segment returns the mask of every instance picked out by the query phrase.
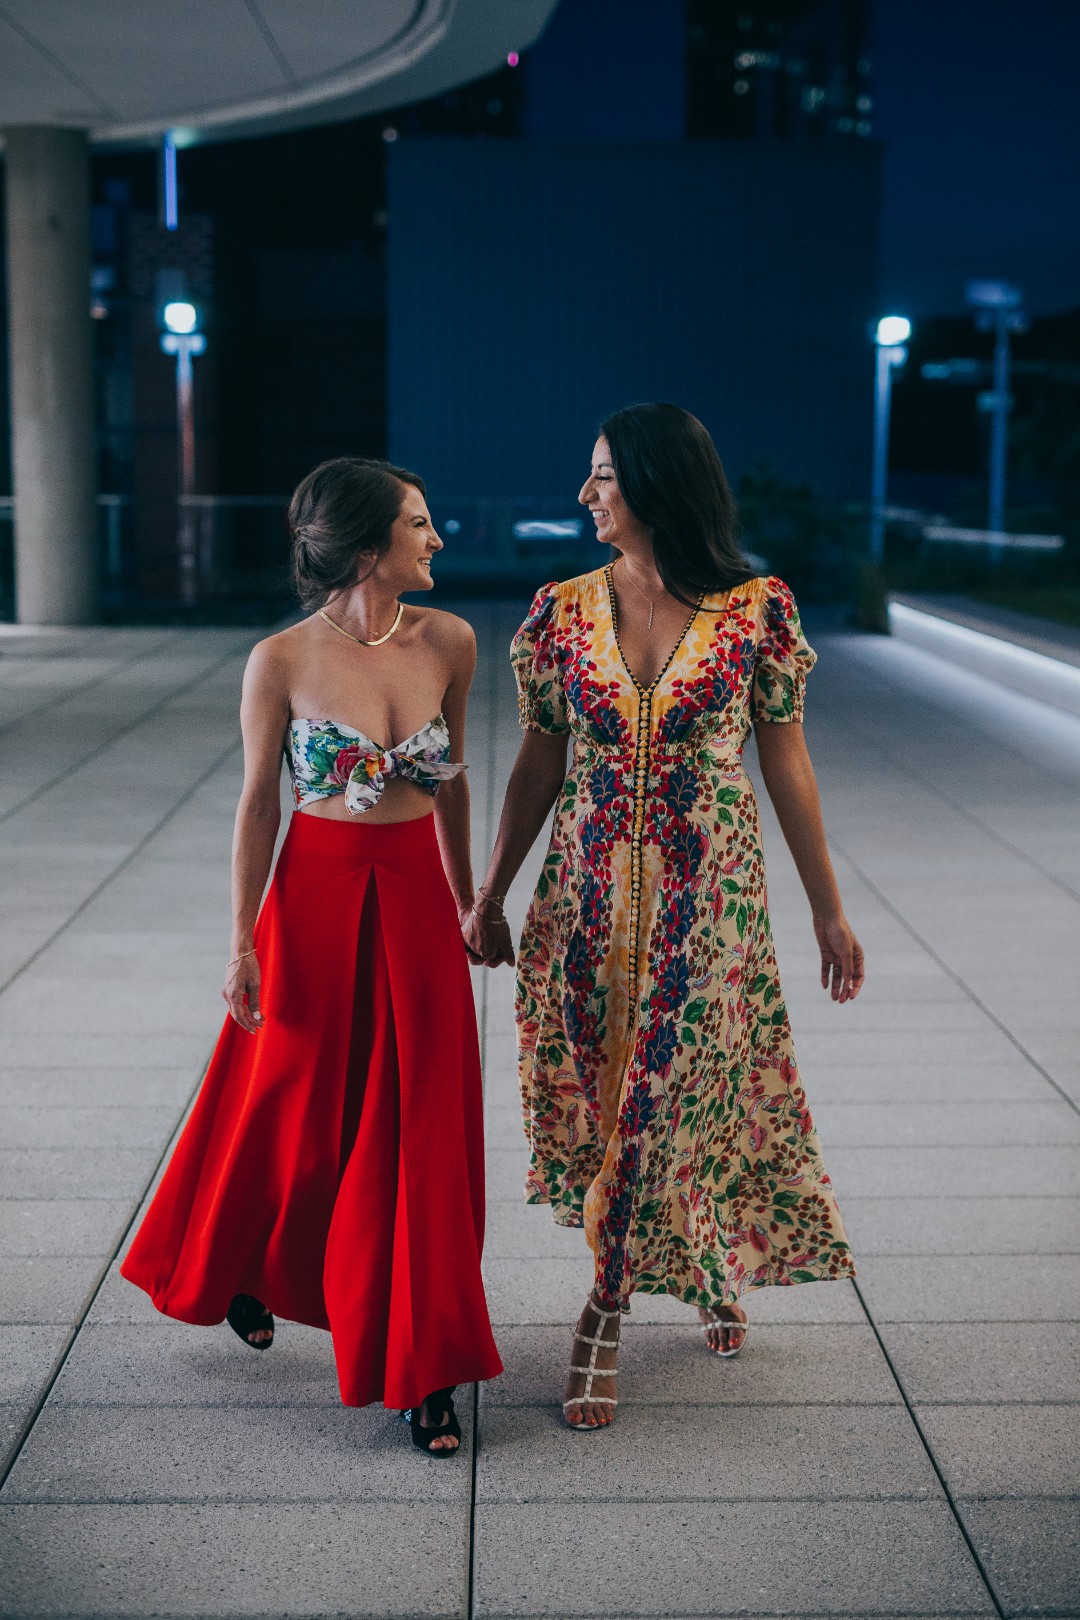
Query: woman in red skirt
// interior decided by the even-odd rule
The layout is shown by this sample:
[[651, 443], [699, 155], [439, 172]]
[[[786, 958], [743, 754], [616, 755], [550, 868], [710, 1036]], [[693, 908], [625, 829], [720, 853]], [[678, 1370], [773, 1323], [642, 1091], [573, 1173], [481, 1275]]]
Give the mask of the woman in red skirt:
[[[343, 1402], [406, 1409], [418, 1447], [444, 1457], [460, 1445], [453, 1386], [497, 1376], [503, 1369], [492, 1337], [480, 1272], [484, 1216], [482, 1097], [474, 1005], [460, 924], [473, 907], [468, 794], [462, 763], [466, 702], [475, 663], [475, 638], [466, 622], [445, 612], [398, 603], [399, 594], [431, 588], [431, 559], [440, 549], [418, 476], [384, 463], [348, 458], [325, 463], [299, 485], [290, 507], [296, 589], [313, 615], [256, 645], [246, 669], [241, 710], [246, 770], [234, 837], [232, 942], [223, 995], [231, 1009], [194, 1109], [121, 1271], [166, 1315], [198, 1325], [227, 1321], [252, 1348], [269, 1348], [276, 1315], [331, 1330]], [[260, 913], [280, 822], [280, 770], [285, 751], [296, 806]]]

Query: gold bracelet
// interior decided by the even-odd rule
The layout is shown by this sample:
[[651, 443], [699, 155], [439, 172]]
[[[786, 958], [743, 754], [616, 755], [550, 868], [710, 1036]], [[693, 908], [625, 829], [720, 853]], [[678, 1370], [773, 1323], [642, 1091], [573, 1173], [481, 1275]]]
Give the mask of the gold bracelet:
[[227, 962], [227, 969], [246, 957], [256, 954], [255, 947], [240, 954]]
[[498, 908], [499, 912], [503, 912], [503, 901], [501, 897], [487, 894], [480, 890], [473, 901], [473, 909], [479, 904], [493, 904]]
[[481, 887], [478, 891], [477, 898], [482, 899], [486, 899], [502, 907], [506, 898], [505, 894], [500, 895], [488, 893]]
[[479, 920], [507, 924], [507, 920], [504, 914], [494, 917], [488, 916], [476, 910], [475, 904], [470, 909], [471, 914], [477, 917]]

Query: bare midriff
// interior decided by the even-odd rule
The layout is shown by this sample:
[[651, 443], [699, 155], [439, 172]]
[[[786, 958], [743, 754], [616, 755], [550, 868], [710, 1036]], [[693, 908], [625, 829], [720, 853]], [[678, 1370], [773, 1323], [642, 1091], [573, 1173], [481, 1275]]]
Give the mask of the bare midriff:
[[359, 815], [352, 814], [346, 809], [344, 793], [337, 793], [307, 805], [294, 812], [303, 815], [369, 825], [390, 824], [416, 820], [433, 813], [434, 801], [431, 795], [414, 783], [399, 778], [386, 781], [381, 797], [376, 805]]

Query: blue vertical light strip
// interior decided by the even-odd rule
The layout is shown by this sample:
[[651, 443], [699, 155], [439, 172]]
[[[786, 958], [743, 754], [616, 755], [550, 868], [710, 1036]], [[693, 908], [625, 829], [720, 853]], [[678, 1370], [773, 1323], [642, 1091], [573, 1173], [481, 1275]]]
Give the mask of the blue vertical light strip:
[[162, 156], [163, 176], [164, 222], [166, 229], [173, 231], [178, 228], [178, 203], [176, 147], [172, 137], [167, 133], [163, 138]]

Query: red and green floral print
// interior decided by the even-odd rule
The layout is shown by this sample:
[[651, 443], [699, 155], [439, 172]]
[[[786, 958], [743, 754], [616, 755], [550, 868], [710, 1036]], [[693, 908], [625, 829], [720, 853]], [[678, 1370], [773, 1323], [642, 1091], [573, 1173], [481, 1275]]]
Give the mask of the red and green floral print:
[[662, 676], [647, 694], [632, 679], [619, 651], [609, 573], [603, 570], [540, 590], [512, 648], [524, 727], [573, 737], [573, 757], [553, 820], [550, 844], [520, 945], [517, 1006], [523, 1109], [531, 1151], [526, 1197], [550, 1204], [557, 1222], [587, 1227], [602, 1298], [625, 1304], [633, 1291], [668, 1292], [690, 1302], [718, 1306], [755, 1287], [851, 1275], [853, 1263], [799, 1078], [772, 942], [756, 801], [740, 756], [754, 723], [801, 721], [805, 678], [816, 658], [803, 638], [794, 599], [782, 580], [760, 579], [704, 601]]

